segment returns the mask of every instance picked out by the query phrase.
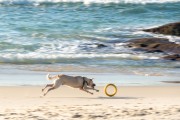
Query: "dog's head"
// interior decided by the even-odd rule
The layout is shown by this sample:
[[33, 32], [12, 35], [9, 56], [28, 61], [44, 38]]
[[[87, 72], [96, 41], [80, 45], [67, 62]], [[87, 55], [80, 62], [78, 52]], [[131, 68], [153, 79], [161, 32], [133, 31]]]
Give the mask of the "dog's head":
[[93, 88], [97, 85], [93, 82], [93, 79], [87, 78], [85, 78], [87, 82], [87, 85], [91, 87], [92, 88]]

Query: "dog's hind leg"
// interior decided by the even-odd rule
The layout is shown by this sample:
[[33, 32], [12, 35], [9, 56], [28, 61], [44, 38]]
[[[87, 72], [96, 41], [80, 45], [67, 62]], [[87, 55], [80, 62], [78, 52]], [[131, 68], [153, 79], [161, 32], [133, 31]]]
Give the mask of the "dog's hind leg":
[[47, 84], [42, 90], [42, 92], [48, 87], [53, 87], [53, 84]]
[[44, 96], [50, 91], [56, 89], [56, 87], [53, 87], [49, 88], [46, 92], [45, 94], [44, 92]]

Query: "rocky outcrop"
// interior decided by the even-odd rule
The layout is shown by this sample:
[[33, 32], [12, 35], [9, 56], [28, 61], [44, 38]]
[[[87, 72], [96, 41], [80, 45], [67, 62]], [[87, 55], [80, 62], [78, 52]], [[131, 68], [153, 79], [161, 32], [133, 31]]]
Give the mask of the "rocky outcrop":
[[169, 55], [162, 58], [169, 60], [173, 60], [180, 61], [180, 54], [172, 54], [174, 55]]
[[171, 35], [180, 36], [180, 22], [175, 22], [177, 23], [172, 23], [164, 25], [159, 27], [148, 29], [142, 30], [147, 32], [158, 33], [162, 34]]
[[168, 41], [168, 39], [162, 38], [142, 38], [138, 39], [134, 39], [127, 42], [129, 42], [128, 46], [134, 48], [134, 50], [141, 50], [149, 52], [162, 52], [167, 53], [180, 54], [180, 44], [177, 44], [173, 42]]
[[[164, 59], [171, 60], [176, 60], [180, 61], [180, 44], [178, 44], [174, 42], [170, 42], [168, 39], [164, 38], [138, 38], [140, 39], [135, 39], [128, 41], [128, 47], [132, 47], [135, 50], [139, 50], [153, 53], [158, 52], [162, 52], [170, 55], [168, 55], [162, 58]], [[159, 27], [148, 29], [143, 30], [143, 31], [155, 33], [170, 35], [180, 36], [180, 22], [175, 22], [177, 23], [172, 23], [164, 25]]]

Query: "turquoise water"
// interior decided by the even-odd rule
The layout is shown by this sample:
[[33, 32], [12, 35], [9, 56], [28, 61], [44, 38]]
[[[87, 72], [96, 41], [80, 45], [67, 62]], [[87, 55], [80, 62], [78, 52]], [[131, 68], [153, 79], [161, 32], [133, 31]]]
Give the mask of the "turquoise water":
[[[144, 74], [149, 73], [156, 73], [166, 75], [173, 75], [178, 76], [180, 72], [180, 63], [176, 62], [161, 60], [160, 58], [164, 54], [154, 53], [147, 53], [138, 51], [134, 51], [129, 48], [125, 47], [124, 42], [134, 38], [151, 37], [162, 37], [167, 38], [178, 43], [180, 42], [180, 38], [175, 36], [159, 35], [142, 32], [142, 29], [154, 27], [172, 22], [176, 22], [180, 20], [180, 0], [138, 0], [134, 2], [133, 0], [107, 0], [105, 1], [97, 0], [37, 0], [2, 0], [0, 3], [0, 65], [2, 69], [8, 65], [18, 68], [32, 70], [40, 66], [42, 71], [48, 71], [48, 68], [61, 68], [62, 71], [85, 71], [90, 68], [92, 72], [97, 72], [92, 69], [103, 72], [116, 72], [133, 73], [137, 71]], [[98, 44], [106, 45], [107, 47], [98, 48]], [[72, 69], [66, 69], [71, 65]]]

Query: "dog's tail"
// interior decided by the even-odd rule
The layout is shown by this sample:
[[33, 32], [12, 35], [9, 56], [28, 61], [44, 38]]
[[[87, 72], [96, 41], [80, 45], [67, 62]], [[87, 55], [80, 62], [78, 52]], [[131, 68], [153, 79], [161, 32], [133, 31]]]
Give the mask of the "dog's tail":
[[54, 80], [55, 78], [54, 77], [50, 77], [50, 76], [49, 72], [46, 77], [48, 81], [49, 80]]

